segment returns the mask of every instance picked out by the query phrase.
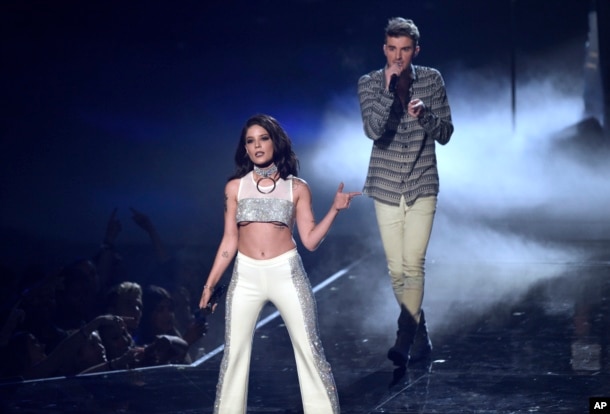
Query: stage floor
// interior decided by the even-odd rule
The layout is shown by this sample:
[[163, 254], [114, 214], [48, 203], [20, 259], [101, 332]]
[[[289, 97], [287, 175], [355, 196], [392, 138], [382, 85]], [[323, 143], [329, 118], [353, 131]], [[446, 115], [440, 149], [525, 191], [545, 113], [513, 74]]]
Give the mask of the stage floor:
[[[322, 338], [327, 358], [332, 366], [339, 393], [342, 413], [589, 413], [589, 397], [610, 397], [610, 242], [590, 240], [563, 244], [571, 251], [577, 250], [580, 254], [551, 261], [465, 261], [434, 258], [428, 260], [426, 294], [424, 305], [434, 347], [431, 363], [410, 366], [406, 371], [397, 370], [386, 357], [386, 351], [392, 345], [398, 309], [391, 293], [381, 250], [377, 247], [347, 251], [341, 242], [303, 256], [316, 292]], [[223, 308], [209, 318], [210, 332], [202, 341], [205, 350], [192, 366], [169, 366], [76, 377], [6, 384], [0, 387], [4, 413], [211, 413], [222, 350]], [[264, 309], [255, 337], [250, 380], [248, 413], [302, 413], [295, 363], [286, 330], [272, 305]]]

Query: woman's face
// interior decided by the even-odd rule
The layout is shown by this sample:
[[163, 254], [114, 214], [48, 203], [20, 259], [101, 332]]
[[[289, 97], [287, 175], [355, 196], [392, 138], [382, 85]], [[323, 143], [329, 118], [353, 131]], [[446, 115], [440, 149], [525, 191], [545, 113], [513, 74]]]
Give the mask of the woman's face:
[[266, 129], [258, 125], [253, 125], [247, 129], [245, 139], [245, 145], [246, 151], [251, 161], [256, 165], [267, 165], [272, 162], [274, 153], [273, 142], [269, 134]]
[[167, 299], [159, 301], [152, 314], [152, 321], [154, 329], [154, 334], [165, 334], [170, 332], [174, 328], [175, 316], [173, 302]]

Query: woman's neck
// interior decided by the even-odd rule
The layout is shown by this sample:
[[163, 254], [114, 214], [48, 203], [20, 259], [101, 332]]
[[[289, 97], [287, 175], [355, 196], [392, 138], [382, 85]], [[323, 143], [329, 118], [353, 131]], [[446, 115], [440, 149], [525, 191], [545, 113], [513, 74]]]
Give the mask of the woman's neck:
[[254, 165], [253, 172], [262, 178], [273, 178], [276, 174], [278, 171], [277, 166], [273, 163], [264, 166], [260, 166]]

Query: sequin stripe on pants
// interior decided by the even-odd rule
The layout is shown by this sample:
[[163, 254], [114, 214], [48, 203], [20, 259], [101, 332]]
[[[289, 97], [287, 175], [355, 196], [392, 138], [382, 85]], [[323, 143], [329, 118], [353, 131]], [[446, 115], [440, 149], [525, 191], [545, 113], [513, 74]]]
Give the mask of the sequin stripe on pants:
[[248, 393], [248, 381], [254, 329], [261, 309], [267, 301], [272, 302], [278, 310], [289, 332], [295, 356], [304, 412], [306, 414], [339, 414], [339, 406], [335, 383], [330, 366], [325, 357], [318, 333], [316, 304], [310, 284], [298, 253], [295, 249], [274, 258], [266, 260], [256, 260], [239, 253], [236, 259], [230, 284], [227, 294], [225, 344], [224, 355], [221, 363], [214, 412], [220, 414], [237, 414], [246, 412]]

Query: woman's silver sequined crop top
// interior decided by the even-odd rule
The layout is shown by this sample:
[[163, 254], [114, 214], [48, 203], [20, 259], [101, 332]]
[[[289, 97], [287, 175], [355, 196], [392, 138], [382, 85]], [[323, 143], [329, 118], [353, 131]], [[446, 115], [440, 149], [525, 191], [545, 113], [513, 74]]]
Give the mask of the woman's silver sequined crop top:
[[270, 179], [263, 179], [257, 189], [257, 184], [254, 179], [253, 172], [251, 171], [240, 179], [236, 217], [237, 223], [250, 222], [272, 222], [281, 223], [292, 229], [294, 225], [295, 217], [292, 189], [292, 178], [291, 176], [286, 180], [279, 178], [275, 184], [275, 189], [273, 189], [273, 184]]

